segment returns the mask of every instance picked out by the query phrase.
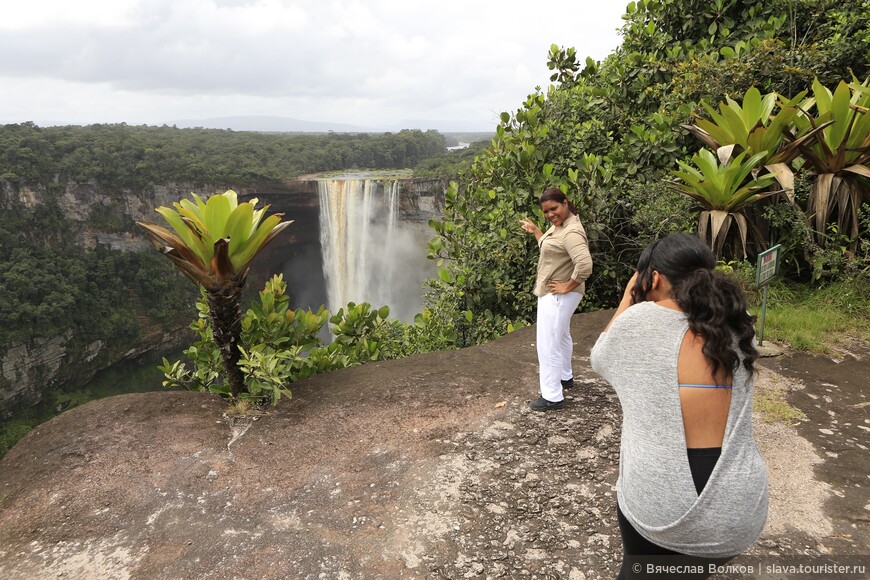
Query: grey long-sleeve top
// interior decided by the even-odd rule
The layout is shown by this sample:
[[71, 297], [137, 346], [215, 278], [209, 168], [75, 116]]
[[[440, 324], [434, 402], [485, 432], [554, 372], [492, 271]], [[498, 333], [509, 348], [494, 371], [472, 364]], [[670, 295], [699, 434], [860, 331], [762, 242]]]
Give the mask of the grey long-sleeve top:
[[742, 365], [733, 373], [731, 402], [720, 457], [700, 496], [696, 493], [688, 462], [677, 375], [677, 360], [688, 325], [685, 313], [666, 308], [651, 302], [642, 302], [625, 310], [598, 339], [591, 352], [591, 367], [614, 387], [622, 406], [623, 416], [617, 496], [620, 509], [637, 531], [651, 542], [679, 553], [709, 557], [727, 557], [736, 555], [748, 548], [762, 532], [768, 511], [767, 471], [753, 439], [752, 422], [753, 377]]

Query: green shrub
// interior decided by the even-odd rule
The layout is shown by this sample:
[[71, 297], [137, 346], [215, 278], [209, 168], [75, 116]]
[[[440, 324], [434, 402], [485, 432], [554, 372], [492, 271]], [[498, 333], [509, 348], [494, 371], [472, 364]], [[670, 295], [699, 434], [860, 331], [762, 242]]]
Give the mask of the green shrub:
[[[282, 275], [275, 275], [243, 316], [240, 349], [242, 355], [239, 365], [243, 371], [247, 392], [240, 397], [277, 404], [281, 397], [292, 397], [288, 384], [323, 372], [402, 355], [401, 341], [407, 336], [402, 322], [388, 321], [389, 307], [374, 309], [367, 303], [358, 304], [350, 303], [331, 317], [323, 307], [316, 311], [289, 308], [290, 301]], [[177, 361], [173, 363], [164, 358], [160, 369], [166, 376], [163, 386], [218, 393], [226, 397], [231, 393], [223, 373], [221, 357], [210, 325], [208, 301], [203, 297], [197, 302], [198, 318], [189, 325], [199, 339], [184, 352], [189, 362]], [[320, 337], [321, 329], [328, 320], [332, 325], [333, 342], [325, 346]]]
[[0, 458], [40, 422], [36, 419], [26, 417], [24, 418], [19, 418], [4, 422], [0, 431]]

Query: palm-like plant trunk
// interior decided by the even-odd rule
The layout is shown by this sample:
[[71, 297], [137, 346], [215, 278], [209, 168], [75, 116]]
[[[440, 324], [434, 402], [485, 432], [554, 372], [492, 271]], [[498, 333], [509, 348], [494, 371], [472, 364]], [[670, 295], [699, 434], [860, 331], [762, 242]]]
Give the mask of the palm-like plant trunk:
[[225, 370], [233, 397], [238, 397], [241, 393], [246, 391], [243, 372], [238, 363], [241, 357], [239, 346], [242, 314], [241, 303], [241, 294], [244, 283], [246, 277], [242, 276], [231, 280], [221, 287], [208, 289], [207, 294], [214, 339], [220, 351]]

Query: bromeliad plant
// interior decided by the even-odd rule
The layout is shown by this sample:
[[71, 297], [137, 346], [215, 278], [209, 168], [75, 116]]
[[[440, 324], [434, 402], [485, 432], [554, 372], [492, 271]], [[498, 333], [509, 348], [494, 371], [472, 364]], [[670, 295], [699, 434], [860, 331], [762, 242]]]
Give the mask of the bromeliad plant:
[[[823, 240], [831, 214], [837, 207], [837, 230], [852, 240], [857, 240], [860, 233], [859, 215], [862, 199], [870, 198], [870, 190], [865, 179], [870, 177], [870, 76], [861, 84], [855, 79], [849, 84], [841, 81], [833, 92], [816, 80], [813, 84], [813, 97], [807, 99], [799, 105], [802, 114], [795, 118], [795, 132], [786, 132], [786, 138], [796, 144], [805, 162], [805, 167], [816, 173], [806, 210], [818, 240]], [[803, 139], [807, 134], [815, 134], [817, 138], [810, 140]], [[810, 113], [815, 107], [815, 115]]]
[[156, 211], [162, 215], [172, 230], [150, 222], [137, 222], [155, 248], [169, 258], [187, 278], [204, 289], [211, 328], [228, 381], [230, 395], [237, 397], [248, 391], [243, 370], [239, 365], [242, 353], [239, 347], [242, 328], [241, 294], [251, 262], [264, 247], [293, 221], [281, 222], [282, 213], [264, 217], [269, 205], [255, 211], [256, 199], [239, 204], [235, 191], [230, 190], [204, 200], [193, 193], [192, 200], [184, 199], [173, 204], [175, 209], [160, 206]]
[[[777, 114], [773, 115], [777, 100], [777, 94], [772, 92], [762, 96], [757, 88], [750, 86], [740, 103], [726, 96], [726, 102], [720, 103], [718, 112], [706, 102], [701, 102], [710, 117], [710, 121], [697, 115], [693, 125], [680, 125], [714, 150], [731, 145], [737, 148], [736, 153], [748, 151], [752, 156], [764, 150], [767, 154], [764, 162], [777, 162], [785, 159], [785, 154], [778, 149], [784, 138], [782, 130], [788, 127], [800, 111], [785, 102]], [[798, 97], [803, 98], [805, 92]]]
[[747, 181], [750, 174], [768, 153], [763, 151], [747, 158], [748, 153], [744, 152], [720, 164], [714, 154], [705, 148], [691, 158], [695, 167], [683, 161], [677, 161], [681, 169], [671, 171], [681, 182], [671, 182], [676, 189], [698, 202], [703, 208], [699, 216], [698, 228], [699, 236], [706, 241], [717, 256], [721, 255], [732, 224], [736, 224], [744, 258], [746, 255], [746, 243], [749, 226], [744, 210], [748, 206], [766, 197], [777, 194], [779, 190], [768, 189], [774, 180], [774, 175], [769, 173]]
[[[765, 170], [774, 176], [795, 208], [793, 163], [800, 158], [802, 165], [795, 163], [802, 170], [809, 170], [814, 174], [812, 187], [804, 210], [819, 245], [824, 246], [832, 214], [837, 211], [835, 229], [850, 239], [853, 249], [861, 233], [858, 216], [861, 204], [870, 192], [865, 178], [870, 178], [870, 94], [869, 78], [862, 84], [853, 79], [851, 85], [841, 81], [833, 93], [816, 80], [813, 84], [813, 97], [807, 99], [805, 91], [790, 99], [780, 99], [777, 103], [775, 92], [762, 96], [756, 88], [750, 88], [740, 102], [727, 98], [717, 111], [704, 103], [710, 120], [697, 117], [693, 125], [681, 126], [716, 151], [723, 166], [731, 161], [735, 153], [746, 153], [756, 160], [758, 154], [765, 152], [751, 172], [756, 182], [764, 177]], [[717, 224], [727, 227], [731, 222], [719, 214], [701, 214], [702, 236], [708, 223], [713, 225], [713, 237], [715, 241]], [[742, 229], [742, 235], [745, 240], [746, 221], [735, 214], [734, 219]], [[676, 172], [681, 177], [685, 176], [685, 164], [681, 164], [684, 172]], [[691, 189], [697, 188], [684, 179]]]
[[[330, 315], [322, 308], [316, 312], [291, 310], [282, 275], [276, 275], [270, 280], [242, 318], [238, 349], [241, 356], [237, 364], [243, 372], [245, 384], [239, 398], [270, 399], [274, 405], [282, 396], [291, 397], [289, 383], [314, 374], [324, 367], [335, 368], [347, 365], [346, 357], [331, 356], [319, 349], [318, 333]], [[165, 357], [160, 368], [165, 376], [164, 386], [197, 391], [207, 391], [227, 396], [231, 394], [229, 385], [221, 379], [217, 370], [221, 365], [221, 350], [217, 345], [210, 321], [210, 308], [207, 292], [203, 287], [201, 299], [197, 302], [198, 317], [189, 325], [199, 339], [184, 352], [190, 364], [180, 361], [170, 363]], [[315, 356], [305, 356], [305, 352], [316, 350]]]
[[[694, 124], [681, 126], [715, 151], [724, 164], [734, 155], [745, 152], [752, 156], [765, 151], [758, 165], [774, 175], [788, 197], [793, 202], [794, 177], [790, 164], [799, 153], [799, 147], [813, 139], [816, 133], [828, 124], [806, 132], [799, 137], [786, 141], [786, 136], [800, 113], [796, 105], [806, 96], [806, 90], [793, 98], [776, 100], [778, 96], [774, 91], [763, 96], [757, 88], [750, 86], [740, 103], [726, 96], [726, 102], [720, 103], [718, 112], [705, 102], [701, 102], [709, 116], [709, 120], [696, 115]], [[773, 113], [778, 104], [778, 112]]]

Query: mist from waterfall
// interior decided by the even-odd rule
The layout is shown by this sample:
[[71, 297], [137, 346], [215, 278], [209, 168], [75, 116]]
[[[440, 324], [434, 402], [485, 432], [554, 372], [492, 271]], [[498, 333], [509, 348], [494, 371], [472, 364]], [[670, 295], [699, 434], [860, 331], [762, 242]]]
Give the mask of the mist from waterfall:
[[399, 182], [368, 179], [318, 180], [318, 190], [320, 206], [320, 238], [327, 292], [327, 308], [333, 313], [350, 302], [367, 302], [376, 308], [385, 305], [390, 307], [392, 317], [408, 321], [422, 308], [422, 281], [430, 275], [431, 266], [426, 258], [426, 237], [399, 221]]

